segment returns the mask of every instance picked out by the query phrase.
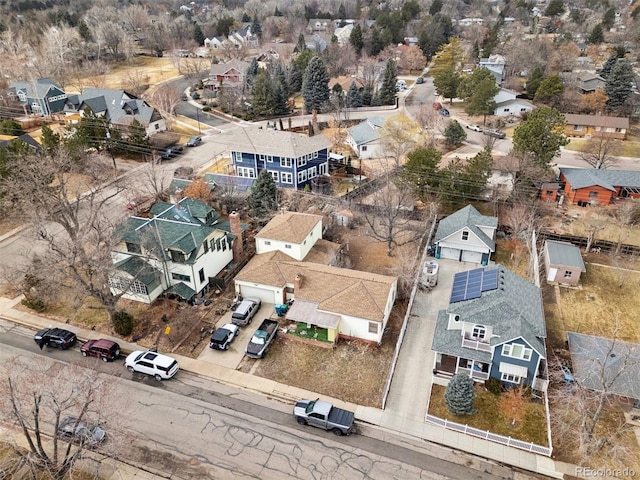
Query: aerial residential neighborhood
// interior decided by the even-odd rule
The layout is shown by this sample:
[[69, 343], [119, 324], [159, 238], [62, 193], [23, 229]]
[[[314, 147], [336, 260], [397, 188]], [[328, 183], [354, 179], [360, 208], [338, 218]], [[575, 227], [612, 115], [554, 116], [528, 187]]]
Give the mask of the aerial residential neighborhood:
[[300, 479], [305, 478], [633, 478], [640, 469], [640, 336], [637, 321], [640, 298], [640, 3], [550, 0], [537, 2], [427, 0], [312, 2], [51, 2], [6, 1], [0, 5], [0, 346], [0, 477], [13, 479], [218, 478]]

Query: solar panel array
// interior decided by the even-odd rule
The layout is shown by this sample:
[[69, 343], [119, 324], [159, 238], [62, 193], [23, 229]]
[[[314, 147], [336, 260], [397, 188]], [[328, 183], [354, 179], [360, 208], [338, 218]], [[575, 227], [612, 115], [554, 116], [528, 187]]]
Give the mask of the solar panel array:
[[481, 292], [498, 289], [498, 277], [499, 269], [488, 270], [483, 268], [479, 268], [473, 270], [462, 272], [455, 274], [451, 292], [450, 303], [454, 303], [481, 297]]

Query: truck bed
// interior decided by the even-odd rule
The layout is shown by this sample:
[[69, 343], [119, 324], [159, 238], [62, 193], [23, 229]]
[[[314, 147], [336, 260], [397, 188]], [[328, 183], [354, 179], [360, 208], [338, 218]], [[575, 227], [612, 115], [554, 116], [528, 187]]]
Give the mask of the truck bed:
[[353, 425], [355, 418], [354, 412], [352, 412], [335, 407], [333, 407], [330, 411], [328, 419], [329, 422], [338, 425], [345, 426], [349, 426]]

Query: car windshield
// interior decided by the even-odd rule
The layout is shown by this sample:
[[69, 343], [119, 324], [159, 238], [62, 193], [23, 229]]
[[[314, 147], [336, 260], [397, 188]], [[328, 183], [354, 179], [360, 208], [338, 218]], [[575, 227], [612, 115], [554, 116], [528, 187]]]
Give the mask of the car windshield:
[[134, 361], [136, 362], [141, 359], [146, 352], [143, 352], [141, 353], [136, 357]]
[[312, 412], [315, 405], [316, 401], [313, 401], [309, 402], [305, 410], [306, 413], [308, 414]]

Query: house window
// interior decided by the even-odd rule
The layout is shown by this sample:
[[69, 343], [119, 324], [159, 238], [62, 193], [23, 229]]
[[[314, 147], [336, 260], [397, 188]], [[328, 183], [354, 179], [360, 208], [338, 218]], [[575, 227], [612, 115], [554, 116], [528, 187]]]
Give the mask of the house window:
[[511, 110], [509, 108], [505, 108], [504, 107], [503, 112], [508, 112]]
[[292, 164], [292, 159], [290, 158], [281, 158], [280, 162], [280, 166], [282, 167], [291, 168]]
[[479, 325], [474, 325], [472, 333], [472, 337], [478, 339], [484, 339], [486, 334], [486, 330], [483, 326]]
[[521, 107], [520, 112], [524, 112], [528, 109], [525, 108], [522, 108]]
[[159, 124], [157, 123], [154, 124], [156, 130], [160, 129], [159, 128]]
[[261, 161], [265, 161], [265, 157], [266, 158], [264, 154], [260, 154], [259, 156], [259, 160]]
[[307, 179], [307, 171], [305, 170], [298, 172], [298, 183], [301, 183], [306, 181]]
[[204, 250], [205, 255], [209, 250], [209, 244], [206, 240], [203, 244]]
[[223, 251], [226, 251], [227, 247], [226, 237], [221, 239], [221, 246]]
[[173, 262], [176, 262], [181, 263], [185, 261], [185, 254], [182, 252], [177, 251], [173, 250], [169, 250], [170, 255]]
[[293, 247], [289, 244], [285, 244], [285, 248], [287, 249], [291, 249]]
[[314, 159], [318, 158], [318, 152], [316, 151], [317, 152], [313, 152], [313, 157]]
[[292, 174], [290, 173], [284, 172], [280, 172], [281, 178], [281, 183], [293, 184], [292, 178]]
[[172, 272], [172, 279], [185, 282], [191, 282], [190, 276], [181, 274], [179, 273]]
[[311, 179], [317, 177], [317, 168], [316, 166], [312, 166], [307, 170], [308, 174], [308, 178]]
[[574, 131], [581, 131], [583, 128], [583, 126], [581, 125], [574, 125], [573, 128]]
[[274, 182], [278, 183], [279, 181], [279, 172], [275, 171], [269, 171], [274, 181]]
[[248, 178], [255, 178], [255, 172], [253, 168], [241, 167], [236, 168], [238, 172], [238, 176]]
[[572, 277], [572, 273], [574, 272], [570, 271], [565, 271], [564, 274], [564, 278], [570, 278]]
[[242, 161], [242, 154], [239, 152], [232, 152], [233, 158], [234, 163], [241, 163]]
[[370, 333], [374, 334], [378, 334], [378, 323], [376, 322], [369, 322], [368, 331]]
[[265, 247], [266, 246], [272, 245], [271, 244], [271, 242], [266, 240], [264, 242]]
[[367, 151], [367, 146], [365, 145], [366, 146], [361, 146], [361, 151], [363, 152]]
[[509, 344], [507, 345], [503, 345], [502, 350], [502, 355], [506, 357], [516, 358], [517, 359], [530, 360], [532, 356], [533, 349], [527, 348], [523, 345], [519, 344]]
[[522, 378], [516, 375], [506, 373], [502, 373], [501, 376], [501, 380], [507, 382], [517, 384], [519, 384]]
[[269, 155], [266, 156], [267, 162], [272, 163], [273, 161], [273, 156]]
[[306, 166], [307, 164], [307, 158], [305, 157], [301, 157], [297, 159], [297, 166], [299, 167]]
[[126, 242], [126, 248], [128, 252], [133, 253], [141, 254], [141, 249], [140, 245], [134, 243]]
[[462, 239], [463, 241], [467, 241], [469, 238], [469, 232], [467, 231], [463, 231], [462, 234]]
[[199, 270], [199, 279], [201, 283], [205, 281], [204, 267]]
[[328, 169], [328, 163], [323, 163], [318, 166], [319, 175], [327, 175]]
[[113, 277], [108, 280], [109, 285], [113, 288], [122, 291], [128, 291], [135, 294], [140, 294], [147, 295], [148, 291], [146, 285], [139, 281], [132, 281], [119, 277]]
[[622, 129], [620, 128], [615, 128], [615, 133], [622, 133]]

